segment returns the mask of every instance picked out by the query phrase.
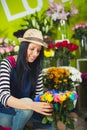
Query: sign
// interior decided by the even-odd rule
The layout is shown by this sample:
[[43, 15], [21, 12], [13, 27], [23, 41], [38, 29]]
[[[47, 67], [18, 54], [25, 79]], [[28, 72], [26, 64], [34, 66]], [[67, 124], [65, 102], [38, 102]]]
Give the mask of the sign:
[[[14, 20], [18, 18], [21, 18], [27, 15], [29, 15], [37, 11], [37, 12], [40, 11], [43, 5], [42, 0], [37, 0], [37, 7], [35, 8], [31, 8], [27, 0], [21, 0], [22, 5], [23, 5], [25, 10], [22, 12], [16, 13], [13, 15], [12, 16], [11, 11], [6, 0], [1, 0], [1, 3], [3, 8], [8, 21], [10, 21]], [[18, 7], [19, 9], [19, 4]], [[15, 9], [14, 6], [13, 8]], [[12, 6], [11, 4], [10, 6]]]

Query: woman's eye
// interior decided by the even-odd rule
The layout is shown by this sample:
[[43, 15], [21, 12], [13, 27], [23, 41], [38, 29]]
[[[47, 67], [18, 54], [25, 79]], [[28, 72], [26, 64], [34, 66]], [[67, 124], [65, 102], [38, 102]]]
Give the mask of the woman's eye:
[[[34, 50], [36, 49], [33, 48], [28, 48], [33, 51]], [[40, 51], [41, 50], [37, 50], [38, 54]]]
[[40, 53], [40, 50], [37, 50], [38, 53]]
[[29, 48], [30, 50], [34, 50], [34, 48]]

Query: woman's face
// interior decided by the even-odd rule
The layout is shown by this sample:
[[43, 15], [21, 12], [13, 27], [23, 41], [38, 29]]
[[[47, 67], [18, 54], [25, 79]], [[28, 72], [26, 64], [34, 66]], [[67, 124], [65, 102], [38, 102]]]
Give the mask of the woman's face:
[[34, 62], [39, 55], [41, 50], [42, 46], [34, 43], [30, 43], [28, 46], [27, 53], [27, 61], [32, 63], [33, 62]]

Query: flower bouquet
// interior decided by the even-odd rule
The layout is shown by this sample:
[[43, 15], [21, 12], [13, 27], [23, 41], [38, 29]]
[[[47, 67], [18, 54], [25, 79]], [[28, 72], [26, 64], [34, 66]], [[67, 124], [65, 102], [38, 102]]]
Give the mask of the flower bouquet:
[[77, 13], [78, 15], [78, 10], [76, 9], [74, 5], [70, 4], [67, 6], [63, 3], [61, 2], [56, 2], [53, 0], [50, 1], [50, 0], [49, 1], [49, 6], [48, 10], [46, 12], [47, 17], [51, 18], [53, 20], [54, 28], [53, 27], [54, 35], [58, 34], [57, 35], [57, 39], [66, 39], [67, 38], [66, 34], [67, 36], [67, 23], [69, 23], [70, 18], [76, 15]]
[[78, 14], [78, 11], [73, 4], [72, 6], [71, 4], [70, 8], [65, 6], [63, 3], [59, 2], [54, 2], [54, 0], [51, 1], [49, 0], [49, 7], [46, 13], [47, 15], [48, 16], [52, 18], [52, 20], [57, 21], [57, 24], [59, 19], [59, 21], [63, 20], [67, 20], [71, 17], [77, 14]]
[[71, 74], [70, 71], [68, 69], [64, 68], [50, 67], [52, 68], [44, 69], [43, 74], [43, 81], [45, 88], [45, 93], [37, 96], [35, 99], [35, 101], [37, 101], [53, 103], [54, 107], [54, 110], [52, 116], [48, 117], [49, 116], [45, 116], [42, 121], [43, 124], [44, 122], [44, 124], [48, 122], [50, 122], [55, 129], [61, 128], [59, 129], [62, 130], [61, 127], [65, 130], [66, 128], [67, 127], [73, 129], [74, 129], [74, 124], [73, 119], [71, 115], [71, 111], [74, 107], [74, 102], [78, 97], [77, 93], [74, 89], [74, 84], [73, 86], [74, 81], [72, 81], [71, 76], [70, 78]]
[[70, 63], [70, 60], [75, 58], [75, 56], [73, 52], [77, 50], [78, 49], [78, 45], [77, 45], [74, 43], [70, 43], [66, 40], [61, 40], [63, 41], [57, 42], [54, 44], [55, 43], [48, 44], [48, 48], [44, 50], [44, 53], [45, 57], [54, 57], [54, 58], [57, 62], [58, 58], [61, 62], [60, 66], [67, 65], [71, 64]]

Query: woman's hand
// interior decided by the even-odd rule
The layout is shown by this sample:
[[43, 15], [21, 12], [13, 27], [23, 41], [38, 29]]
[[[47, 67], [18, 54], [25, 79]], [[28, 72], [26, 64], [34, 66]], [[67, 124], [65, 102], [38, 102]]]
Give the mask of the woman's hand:
[[53, 111], [53, 104], [44, 102], [33, 102], [33, 105], [32, 110], [33, 110], [39, 113], [47, 116], [51, 116]]
[[19, 109], [28, 110], [30, 109], [31, 110], [35, 111], [39, 113], [47, 116], [51, 116], [53, 111], [53, 104], [44, 102], [32, 102], [34, 101], [30, 99], [26, 99], [26, 101], [24, 98], [20, 99], [18, 99], [12, 96], [10, 96], [7, 101], [7, 106], [8, 106]]

